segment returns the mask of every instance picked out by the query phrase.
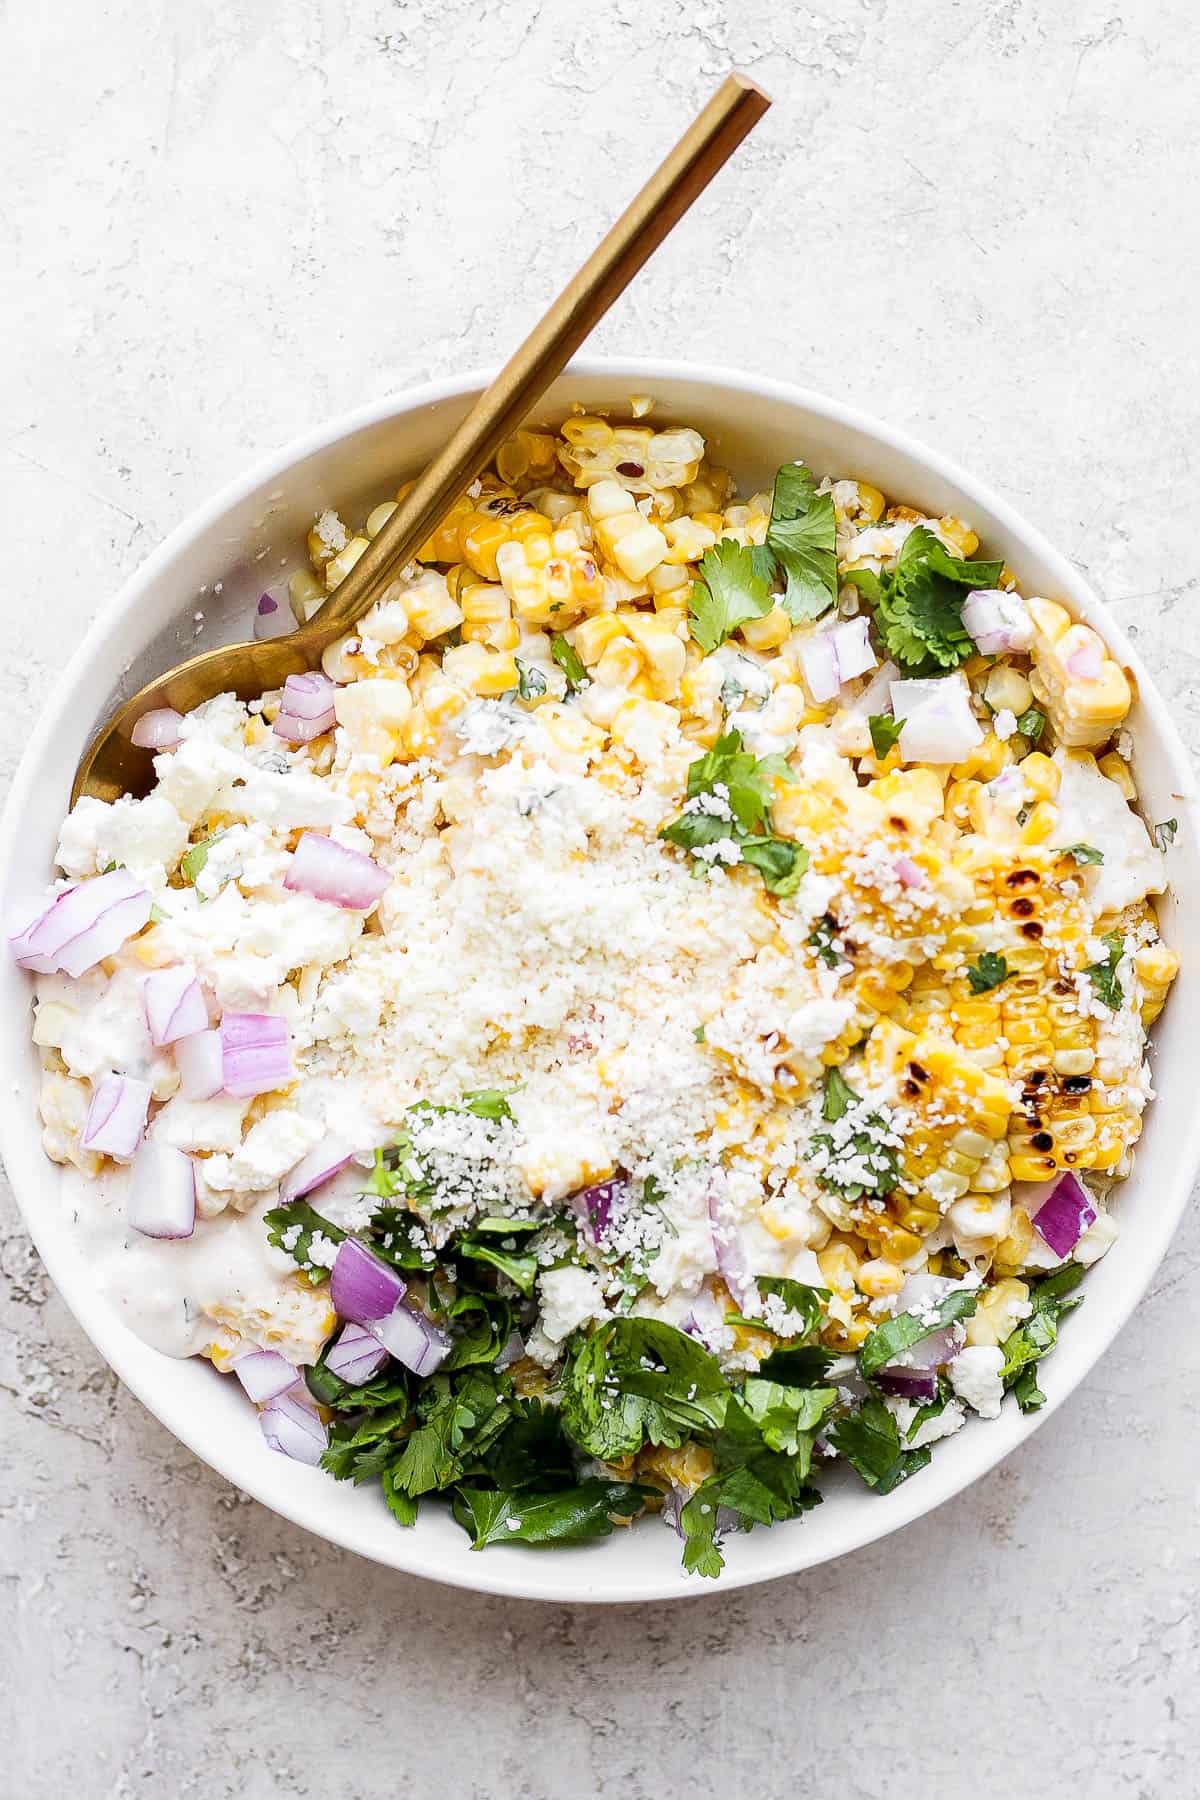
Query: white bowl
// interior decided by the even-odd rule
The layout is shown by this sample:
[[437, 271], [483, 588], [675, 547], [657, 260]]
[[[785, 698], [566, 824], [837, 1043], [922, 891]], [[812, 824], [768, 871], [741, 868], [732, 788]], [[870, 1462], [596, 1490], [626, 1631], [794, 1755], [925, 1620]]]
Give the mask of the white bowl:
[[[618, 407], [631, 393], [653, 394], [656, 418], [696, 425], [746, 490], [766, 482], [778, 464], [802, 454], [820, 473], [866, 477], [894, 498], [968, 518], [989, 555], [1003, 554], [1026, 590], [1058, 598], [1098, 628], [1136, 678], [1139, 698], [1131, 723], [1142, 804], [1149, 819], [1179, 818], [1164, 929], [1184, 960], [1177, 988], [1155, 1033], [1157, 1094], [1135, 1170], [1117, 1203], [1122, 1230], [1117, 1246], [1085, 1279], [1086, 1304], [1070, 1319], [1043, 1379], [1049, 1405], [1027, 1419], [1009, 1401], [999, 1421], [973, 1424], [937, 1448], [931, 1466], [884, 1499], [845, 1478], [828, 1482], [826, 1504], [802, 1520], [733, 1537], [727, 1546], [726, 1588], [785, 1575], [837, 1557], [902, 1526], [956, 1494], [1024, 1441], [1087, 1374], [1148, 1286], [1181, 1215], [1200, 1161], [1200, 1119], [1188, 1022], [1200, 998], [1200, 873], [1193, 777], [1174, 724], [1131, 647], [1073, 567], [985, 486], [901, 433], [816, 394], [729, 371], [664, 361], [586, 362], [572, 365], [538, 413], [560, 418], [571, 402]], [[77, 757], [116, 697], [197, 648], [194, 613], [205, 609], [203, 645], [245, 634], [256, 595], [302, 561], [304, 534], [316, 511], [335, 504], [353, 522], [433, 453], [486, 378], [474, 375], [435, 384], [343, 417], [259, 464], [183, 523], [106, 608], [60, 678], [23, 760], [4, 814], [1, 861], [3, 917], [45, 884]], [[202, 1361], [177, 1362], [143, 1345], [99, 1295], [58, 1200], [60, 1177], [40, 1146], [28, 979], [3, 956], [0, 960], [0, 1082], [9, 1097], [3, 1111], [3, 1156], [22, 1211], [48, 1270], [83, 1328], [118, 1374], [168, 1428], [231, 1482], [306, 1529], [381, 1563], [462, 1587], [567, 1602], [666, 1599], [713, 1591], [713, 1584], [681, 1576], [678, 1541], [653, 1519], [588, 1547], [542, 1554], [513, 1547], [475, 1553], [445, 1510], [428, 1503], [414, 1530], [395, 1525], [375, 1488], [353, 1489], [268, 1450], [241, 1392]]]

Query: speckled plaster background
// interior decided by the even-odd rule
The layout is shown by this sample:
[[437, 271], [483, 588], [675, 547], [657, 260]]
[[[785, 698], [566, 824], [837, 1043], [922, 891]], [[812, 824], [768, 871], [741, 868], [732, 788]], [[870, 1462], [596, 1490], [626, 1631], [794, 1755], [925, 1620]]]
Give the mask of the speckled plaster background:
[[[1200, 472], [1196, 288], [1200, 21], [1190, 0], [594, 0], [52, 0], [0, 0], [0, 395], [0, 523], [11, 647], [0, 663], [0, 762], [8, 773], [67, 648], [116, 584], [188, 510], [249, 460], [335, 410], [507, 351], [731, 61], [754, 73], [778, 101], [767, 123], [598, 334], [595, 348], [729, 361], [834, 391], [912, 428], [991, 480], [1083, 565], [1139, 642], [1194, 739], [1200, 727], [1195, 511]], [[1093, 1377], [1020, 1456], [906, 1534], [796, 1581], [662, 1609], [577, 1610], [462, 1596], [364, 1565], [275, 1520], [202, 1467], [116, 1384], [46, 1282], [7, 1196], [0, 1214], [0, 1576], [0, 1788], [25, 1800], [445, 1794], [468, 1797], [703, 1795], [871, 1800], [1050, 1794], [1146, 1799], [1195, 1793], [1200, 1710], [1197, 1634], [1197, 1221], [1184, 1228], [1144, 1307]]]

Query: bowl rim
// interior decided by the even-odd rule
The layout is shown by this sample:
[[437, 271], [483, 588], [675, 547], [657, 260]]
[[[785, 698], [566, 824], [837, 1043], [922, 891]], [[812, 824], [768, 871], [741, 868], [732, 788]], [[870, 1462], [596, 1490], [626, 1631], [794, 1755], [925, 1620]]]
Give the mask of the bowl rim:
[[[172, 1407], [151, 1396], [139, 1366], [145, 1351], [98, 1292], [79, 1288], [52, 1232], [40, 1230], [34, 1170], [46, 1167], [42, 1147], [11, 1105], [0, 1108], [0, 1150], [23, 1221], [64, 1303], [106, 1362], [147, 1409], [193, 1453], [233, 1485], [316, 1537], [397, 1570], [469, 1591], [566, 1603], [630, 1603], [699, 1598], [801, 1572], [861, 1549], [940, 1507], [990, 1471], [1020, 1446], [1065, 1402], [1113, 1343], [1149, 1286], [1182, 1216], [1200, 1163], [1200, 1108], [1181, 1135], [1172, 1203], [1158, 1208], [1149, 1223], [1141, 1278], [1127, 1281], [1104, 1313], [1097, 1308], [1085, 1360], [1017, 1430], [976, 1430], [974, 1452], [953, 1466], [932, 1462], [918, 1482], [901, 1485], [870, 1515], [813, 1556], [805, 1553], [805, 1532], [755, 1532], [763, 1547], [751, 1565], [740, 1559], [728, 1565], [717, 1585], [684, 1583], [669, 1556], [654, 1579], [597, 1584], [572, 1574], [572, 1558], [563, 1558], [552, 1589], [515, 1571], [546, 1567], [546, 1558], [479, 1557], [469, 1574], [432, 1565], [417, 1529], [395, 1532], [395, 1556], [379, 1557], [351, 1527], [349, 1509], [333, 1510], [334, 1524], [314, 1524], [305, 1500], [264, 1496], [221, 1442], [214, 1446], [193, 1425], [184, 1399]], [[1171, 713], [1135, 649], [1081, 573], [1035, 528], [986, 483], [907, 432], [842, 401], [797, 384], [708, 362], [613, 355], [574, 358], [560, 377], [599, 378], [628, 393], [631, 382], [691, 381], [806, 410], [837, 428], [860, 432], [960, 490], [994, 518], [998, 527], [1043, 561], [1060, 590], [1085, 617], [1097, 617], [1107, 642], [1131, 670], [1151, 729], [1172, 767], [1181, 821], [1196, 842], [1200, 817], [1192, 765]], [[185, 516], [125, 580], [88, 628], [43, 709], [16, 770], [0, 821], [0, 866], [10, 866], [17, 849], [17, 830], [46, 753], [70, 706], [72, 693], [94, 652], [183, 548], [201, 538], [248, 494], [285, 476], [296, 465], [369, 427], [480, 391], [497, 371], [487, 367], [432, 380], [340, 413], [261, 457]], [[0, 1062], [9, 1055], [7, 1034], [0, 1033]], [[22, 1016], [20, 1034], [28, 1050], [27, 1016]]]

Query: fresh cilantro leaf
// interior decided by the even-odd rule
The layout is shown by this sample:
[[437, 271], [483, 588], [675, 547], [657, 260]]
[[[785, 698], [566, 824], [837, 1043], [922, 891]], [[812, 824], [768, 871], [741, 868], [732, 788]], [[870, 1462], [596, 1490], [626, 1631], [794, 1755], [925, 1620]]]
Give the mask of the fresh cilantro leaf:
[[824, 1385], [829, 1369], [837, 1359], [837, 1354], [818, 1345], [802, 1345], [796, 1348], [790, 1345], [775, 1350], [760, 1364], [759, 1374], [769, 1380], [799, 1387], [818, 1387]]
[[727, 839], [738, 845], [740, 860], [758, 869], [769, 892], [784, 898], [795, 892], [809, 862], [808, 850], [790, 840], [777, 837], [770, 830], [771, 781], [778, 779], [794, 782], [795, 776], [783, 756], [773, 755], [759, 759], [743, 748], [741, 735], [735, 728], [723, 734], [711, 749], [689, 766], [684, 811], [659, 831], [660, 838], [694, 854], [706, 846]]
[[[512, 1309], [508, 1301], [496, 1294], [468, 1291], [457, 1294], [445, 1311], [444, 1322], [450, 1328], [452, 1339], [450, 1352], [441, 1366], [446, 1374], [473, 1366], [490, 1369], [512, 1333]], [[466, 1278], [460, 1269], [460, 1279]]]
[[1045, 716], [1038, 708], [1030, 708], [1017, 718], [1017, 731], [1032, 744], [1036, 745], [1042, 736], [1046, 722]]
[[825, 914], [816, 924], [806, 941], [825, 965], [837, 969], [844, 959], [836, 944], [835, 939], [839, 928], [836, 920], [830, 914]]
[[[761, 1275], [755, 1278], [760, 1295], [777, 1298], [790, 1313], [796, 1315], [800, 1322], [792, 1331], [788, 1341], [796, 1344], [819, 1329], [824, 1317], [824, 1304], [830, 1297], [829, 1290], [812, 1286], [784, 1277]], [[762, 1320], [750, 1321], [761, 1330]]]
[[563, 1423], [570, 1437], [587, 1453], [609, 1463], [636, 1452], [647, 1441], [676, 1448], [695, 1431], [716, 1428], [724, 1418], [729, 1392], [717, 1360], [692, 1338], [661, 1321], [641, 1318], [622, 1318], [610, 1321], [589, 1335], [579, 1334], [568, 1353], [561, 1378]]
[[264, 1217], [270, 1243], [294, 1258], [314, 1286], [328, 1280], [330, 1270], [312, 1263], [310, 1259], [314, 1238], [319, 1235], [339, 1244], [348, 1234], [318, 1213], [302, 1199], [267, 1211]]
[[796, 1460], [801, 1478], [807, 1478], [811, 1465], [813, 1441], [826, 1415], [839, 1399], [836, 1387], [806, 1388], [780, 1384], [754, 1375], [746, 1380], [738, 1396], [739, 1404], [756, 1425], [767, 1448]]
[[905, 1434], [905, 1440], [910, 1443], [918, 1434], [922, 1426], [932, 1419], [940, 1416], [953, 1397], [953, 1391], [950, 1383], [943, 1377], [939, 1377], [935, 1400], [919, 1407], [915, 1413]]
[[827, 1434], [830, 1442], [847, 1460], [868, 1486], [885, 1495], [928, 1464], [931, 1459], [929, 1448], [902, 1449], [896, 1419], [883, 1401], [871, 1397], [856, 1411], [835, 1422]]
[[374, 1155], [374, 1168], [364, 1187], [364, 1193], [383, 1200], [398, 1197], [407, 1191], [404, 1181], [396, 1169], [389, 1165], [382, 1149], [376, 1148]]
[[328, 1368], [325, 1359], [330, 1345], [326, 1345], [320, 1361], [304, 1370], [306, 1386], [318, 1402], [336, 1412], [357, 1413], [406, 1404], [409, 1391], [406, 1373], [395, 1364], [387, 1364], [370, 1382], [356, 1386], [346, 1383]]
[[566, 677], [568, 693], [577, 692], [587, 685], [588, 679], [586, 669], [579, 655], [562, 633], [552, 635], [551, 642], [551, 655]]
[[395, 1405], [374, 1410], [361, 1417], [336, 1418], [330, 1427], [329, 1444], [321, 1459], [321, 1466], [337, 1480], [351, 1480], [357, 1485], [376, 1478], [396, 1461], [402, 1450], [411, 1422], [410, 1406], [406, 1400]]
[[1153, 836], [1160, 850], [1164, 851], [1175, 841], [1178, 830], [1178, 820], [1174, 817], [1155, 824], [1153, 828]]
[[395, 1488], [412, 1498], [453, 1485], [499, 1436], [513, 1415], [507, 1382], [492, 1371], [471, 1368], [453, 1376], [440, 1372], [426, 1380], [416, 1402], [418, 1423], [409, 1436], [395, 1467]]
[[1121, 933], [1115, 931], [1104, 934], [1101, 940], [1109, 953], [1104, 961], [1088, 965], [1083, 972], [1089, 977], [1097, 997], [1102, 1004], [1114, 1012], [1120, 1010], [1124, 999], [1123, 987], [1117, 975], [1117, 970], [1124, 951], [1124, 942]]
[[859, 1368], [863, 1376], [869, 1379], [920, 1341], [949, 1325], [973, 1315], [977, 1305], [976, 1291], [965, 1289], [954, 1289], [942, 1296], [931, 1310], [933, 1314], [931, 1322], [910, 1311], [902, 1312], [884, 1321], [867, 1336], [858, 1353]]
[[526, 1297], [532, 1296], [540, 1268], [536, 1255], [509, 1253], [482, 1242], [477, 1237], [461, 1237], [455, 1245], [455, 1254], [492, 1266], [514, 1283]]
[[573, 1487], [578, 1480], [572, 1448], [563, 1429], [558, 1408], [540, 1399], [513, 1396], [510, 1422], [481, 1459], [487, 1485], [510, 1492], [526, 1488], [546, 1491]]
[[211, 849], [225, 833], [218, 832], [190, 847], [181, 860], [180, 871], [186, 881], [193, 885], [206, 864]]
[[419, 1500], [412, 1498], [397, 1486], [395, 1469], [384, 1469], [381, 1475], [381, 1485], [385, 1501], [389, 1511], [400, 1525], [410, 1527], [416, 1523], [419, 1509]]
[[689, 602], [691, 635], [706, 655], [717, 648], [742, 624], [750, 619], [764, 616], [772, 607], [772, 598], [765, 579], [756, 572], [751, 552], [733, 539], [722, 539], [706, 552], [699, 562], [699, 578], [694, 582]]
[[859, 1097], [845, 1079], [836, 1065], [826, 1070], [823, 1089], [822, 1116], [827, 1122], [834, 1123], [841, 1119]]
[[515, 660], [519, 678], [517, 691], [519, 699], [527, 701], [543, 696], [547, 691], [548, 684], [544, 675], [539, 670], [517, 657]]
[[1078, 865], [1101, 865], [1104, 861], [1104, 853], [1096, 847], [1082, 843], [1077, 843], [1063, 848], [1059, 851], [1060, 855], [1072, 857]]
[[832, 494], [817, 495], [812, 474], [802, 463], [781, 466], [776, 477], [766, 543], [787, 576], [781, 605], [793, 622], [812, 621], [826, 612], [837, 600], [838, 587], [835, 512]]
[[706, 1042], [706, 1027], [703, 1023], [694, 1028], [693, 1034], [694, 1040], [698, 1043], [702, 1044]]
[[521, 1236], [532, 1234], [545, 1229], [547, 1223], [546, 1219], [511, 1218], [503, 1215], [490, 1215], [474, 1221], [472, 1225], [473, 1235]]
[[473, 1549], [482, 1549], [490, 1545], [512, 1543], [538, 1547], [588, 1542], [612, 1534], [614, 1516], [627, 1521], [642, 1510], [647, 1492], [636, 1484], [590, 1479], [574, 1487], [546, 1492], [529, 1491], [509, 1492], [460, 1487], [453, 1502], [454, 1519], [471, 1535]]
[[513, 1122], [513, 1115], [508, 1104], [509, 1094], [500, 1089], [481, 1089], [465, 1092], [460, 1108], [438, 1109], [452, 1112], [461, 1111], [492, 1122]]
[[1037, 1383], [1036, 1366], [1056, 1345], [1061, 1319], [1082, 1302], [1082, 1296], [1071, 1296], [1083, 1277], [1084, 1265], [1071, 1262], [1032, 1286], [1030, 1292], [1031, 1314], [1010, 1334], [1001, 1347], [1005, 1358], [1001, 1373], [1005, 1388], [1013, 1391], [1023, 1412], [1038, 1410], [1047, 1398]]
[[968, 965], [967, 974], [971, 992], [977, 995], [993, 990], [1009, 978], [1012, 972], [1004, 955], [985, 950], [980, 956], [977, 963]]
[[887, 715], [869, 715], [868, 724], [874, 754], [879, 761], [883, 761], [898, 741], [901, 732], [906, 721]]
[[788, 898], [796, 892], [809, 865], [810, 857], [807, 849], [791, 840], [772, 836], [750, 837], [741, 847], [741, 861], [757, 868], [762, 875], [767, 891], [779, 898]]
[[846, 577], [876, 605], [876, 622], [891, 658], [910, 674], [926, 675], [957, 667], [974, 653], [974, 643], [962, 622], [961, 611], [967, 591], [996, 586], [1003, 565], [998, 562], [972, 562], [952, 556], [928, 528], [916, 527], [904, 540], [894, 569], [864, 580], [860, 571], [850, 571]]

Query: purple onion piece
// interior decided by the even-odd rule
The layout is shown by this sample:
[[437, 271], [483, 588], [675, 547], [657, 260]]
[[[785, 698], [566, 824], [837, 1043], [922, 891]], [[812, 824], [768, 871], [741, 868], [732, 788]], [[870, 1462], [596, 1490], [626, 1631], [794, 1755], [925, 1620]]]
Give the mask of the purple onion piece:
[[299, 1381], [299, 1370], [277, 1352], [255, 1349], [239, 1357], [234, 1365], [234, 1371], [248, 1397], [256, 1404], [261, 1404], [289, 1391]]
[[938, 1383], [935, 1369], [925, 1370], [896, 1366], [880, 1369], [874, 1379], [879, 1388], [885, 1393], [909, 1400], [928, 1403], [936, 1399]]
[[370, 1331], [394, 1358], [419, 1376], [432, 1374], [450, 1352], [450, 1341], [424, 1314], [401, 1303], [385, 1317], [368, 1321]]
[[319, 1466], [321, 1457], [328, 1444], [328, 1432], [317, 1413], [292, 1391], [275, 1396], [267, 1402], [260, 1414], [260, 1424], [266, 1442], [272, 1449], [309, 1466]]
[[579, 1217], [585, 1235], [592, 1244], [601, 1243], [624, 1206], [628, 1196], [628, 1178], [622, 1174], [618, 1174], [603, 1182], [591, 1185], [571, 1196], [569, 1204]]
[[387, 1351], [365, 1326], [351, 1322], [346, 1324], [335, 1342], [325, 1354], [325, 1366], [341, 1380], [352, 1386], [361, 1386], [372, 1379], [387, 1361]]
[[1035, 1228], [1051, 1250], [1059, 1257], [1068, 1256], [1084, 1233], [1097, 1218], [1097, 1210], [1091, 1197], [1078, 1178], [1068, 1171], [1059, 1179], [1032, 1219]]
[[371, 1325], [390, 1314], [406, 1292], [406, 1283], [395, 1270], [353, 1237], [348, 1237], [340, 1243], [331, 1273], [331, 1297], [334, 1308], [340, 1317], [361, 1325]]
[[292, 1079], [289, 1033], [286, 1020], [273, 1015], [226, 1013], [221, 1021], [222, 1085], [227, 1093], [240, 1097], [250, 1097], [286, 1086]]

